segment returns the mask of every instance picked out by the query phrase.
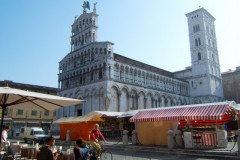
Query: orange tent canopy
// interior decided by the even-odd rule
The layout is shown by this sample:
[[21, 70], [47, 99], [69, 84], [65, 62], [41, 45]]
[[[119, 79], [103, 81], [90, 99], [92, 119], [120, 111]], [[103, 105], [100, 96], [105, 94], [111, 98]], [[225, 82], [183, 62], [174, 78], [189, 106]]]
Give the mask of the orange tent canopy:
[[61, 132], [60, 133], [60, 139], [66, 139], [66, 136], [67, 130], [70, 130], [70, 136], [71, 140], [76, 140], [81, 137], [82, 138], [86, 140], [89, 140], [89, 135], [91, 131], [94, 127], [97, 122], [105, 121], [102, 119], [97, 115], [87, 114], [88, 115], [77, 117], [63, 117], [53, 123], [58, 124], [59, 124]]

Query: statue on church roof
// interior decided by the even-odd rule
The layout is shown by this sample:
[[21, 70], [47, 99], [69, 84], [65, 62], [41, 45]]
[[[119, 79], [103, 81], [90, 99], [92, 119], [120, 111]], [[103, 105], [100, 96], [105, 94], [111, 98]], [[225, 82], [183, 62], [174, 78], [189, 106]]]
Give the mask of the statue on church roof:
[[96, 8], [97, 2], [95, 2], [94, 5], [93, 12], [96, 13]]
[[90, 5], [88, 1], [84, 1], [83, 4], [82, 8], [83, 6], [83, 12], [86, 13], [86, 8], [90, 10]]
[[97, 3], [96, 1], [94, 4], [94, 9], [96, 7]]

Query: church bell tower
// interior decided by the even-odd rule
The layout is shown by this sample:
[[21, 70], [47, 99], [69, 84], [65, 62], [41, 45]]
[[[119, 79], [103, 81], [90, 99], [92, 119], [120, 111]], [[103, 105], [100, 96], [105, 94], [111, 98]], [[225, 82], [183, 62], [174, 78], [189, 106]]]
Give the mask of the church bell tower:
[[214, 23], [215, 19], [210, 13], [203, 8], [200, 8], [196, 10], [187, 14], [186, 15], [188, 19], [189, 39], [190, 43], [191, 57], [192, 71], [192, 75], [190, 79], [187, 80], [190, 82], [190, 95], [193, 97], [194, 101], [193, 103], [214, 102], [223, 100], [223, 91], [221, 73], [220, 68], [219, 57], [217, 47], [217, 42]]

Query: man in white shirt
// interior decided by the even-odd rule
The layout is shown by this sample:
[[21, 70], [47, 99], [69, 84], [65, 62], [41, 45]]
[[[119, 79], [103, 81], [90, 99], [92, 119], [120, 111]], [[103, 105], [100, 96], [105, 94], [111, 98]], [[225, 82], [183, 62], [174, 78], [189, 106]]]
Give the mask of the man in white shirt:
[[7, 144], [8, 131], [10, 130], [10, 127], [9, 126], [5, 126], [3, 132], [2, 130], [1, 144], [3, 149], [5, 144], [6, 146]]

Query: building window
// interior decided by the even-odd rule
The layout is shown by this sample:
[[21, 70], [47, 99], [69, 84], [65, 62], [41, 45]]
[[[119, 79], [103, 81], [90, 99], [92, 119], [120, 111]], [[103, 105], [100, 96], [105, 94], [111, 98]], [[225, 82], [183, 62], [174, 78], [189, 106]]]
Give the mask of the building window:
[[45, 116], [49, 116], [49, 111], [45, 111], [44, 114]]
[[215, 61], [215, 58], [213, 53], [212, 56], [213, 61]]
[[209, 28], [210, 27], [206, 26], [207, 33], [209, 33]]
[[201, 60], [201, 53], [199, 51], [198, 56], [198, 60]]
[[6, 108], [4, 114], [5, 116], [8, 115], [8, 111], [9, 113], [8, 108]]
[[226, 88], [229, 93], [231, 90], [231, 85], [227, 85]]
[[37, 115], [37, 111], [33, 110], [31, 115], [36, 116]]
[[200, 46], [201, 45], [201, 41], [199, 37], [198, 39], [198, 45]]
[[198, 46], [198, 41], [199, 40], [195, 39], [195, 46]]
[[200, 31], [200, 27], [199, 24], [193, 26], [194, 33]]
[[238, 87], [240, 90], [240, 84], [239, 82]]
[[77, 116], [82, 116], [82, 109], [78, 109], [77, 112]]
[[17, 111], [17, 115], [23, 115], [23, 110], [19, 109]]

